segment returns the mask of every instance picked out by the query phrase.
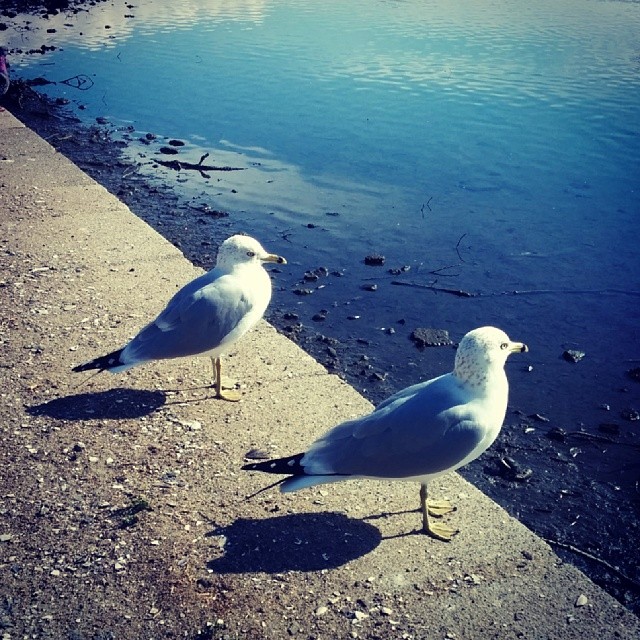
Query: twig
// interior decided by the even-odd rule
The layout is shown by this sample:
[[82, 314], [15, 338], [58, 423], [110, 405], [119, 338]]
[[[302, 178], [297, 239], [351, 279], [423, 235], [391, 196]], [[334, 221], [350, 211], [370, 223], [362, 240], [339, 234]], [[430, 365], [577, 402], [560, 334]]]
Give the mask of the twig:
[[399, 286], [403, 286], [426, 289], [448, 293], [461, 297], [485, 298], [489, 297], [510, 296], [538, 295], [549, 294], [576, 295], [627, 295], [640, 297], [640, 291], [616, 289], [586, 290], [558, 289], [522, 290], [518, 290], [486, 293], [482, 292], [470, 292], [436, 287], [434, 286], [421, 283], [400, 281], [395, 280], [390, 283]]
[[198, 163], [193, 163], [184, 161], [155, 159], [155, 162], [164, 166], [178, 171], [183, 170], [195, 170], [201, 173], [204, 171], [235, 171], [246, 170], [242, 167], [219, 166], [209, 165], [203, 165], [202, 162], [209, 154], [204, 154]]
[[582, 556], [590, 560], [598, 563], [605, 567], [636, 588], [640, 588], [640, 582], [630, 577], [617, 567], [605, 560], [570, 544], [547, 538], [541, 538], [547, 543], [572, 552]]
[[439, 287], [435, 286], [412, 282], [407, 282], [394, 280], [390, 282], [392, 285], [412, 287], [432, 290], [438, 292], [448, 293], [460, 297], [476, 297], [481, 294], [471, 293], [465, 291]]
[[79, 74], [70, 78], [60, 81], [61, 83], [83, 91], [91, 89], [94, 85], [94, 81], [88, 76], [84, 74]]
[[460, 275], [459, 273], [457, 274], [441, 274], [442, 271], [453, 268], [460, 267], [462, 263], [459, 263], [455, 264], [444, 266], [434, 270], [429, 271], [428, 273], [436, 275], [442, 275], [450, 277], [456, 277]]
[[459, 251], [459, 247], [461, 242], [463, 239], [467, 234], [465, 233], [463, 234], [462, 234], [458, 241], [456, 245], [456, 252], [461, 262], [465, 262], [465, 261], [462, 257]]
[[432, 199], [432, 195], [428, 200], [427, 202], [422, 204], [421, 209], [422, 218], [424, 219], [425, 215], [424, 216], [425, 203], [430, 212], [432, 210], [430, 206], [430, 203]]

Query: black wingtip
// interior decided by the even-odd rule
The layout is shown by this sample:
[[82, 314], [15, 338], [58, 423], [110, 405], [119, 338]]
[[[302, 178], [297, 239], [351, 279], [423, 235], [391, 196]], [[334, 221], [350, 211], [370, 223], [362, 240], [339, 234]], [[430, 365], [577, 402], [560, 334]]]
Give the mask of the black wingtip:
[[304, 475], [304, 469], [300, 463], [305, 453], [300, 453], [296, 455], [254, 463], [247, 464], [242, 467], [242, 470], [249, 471], [258, 471], [275, 474], [290, 475]]
[[75, 366], [72, 370], [74, 372], [81, 372], [96, 369], [100, 371], [108, 370], [115, 367], [122, 365], [119, 358], [122, 351], [122, 349], [118, 350], [90, 361], [86, 363]]

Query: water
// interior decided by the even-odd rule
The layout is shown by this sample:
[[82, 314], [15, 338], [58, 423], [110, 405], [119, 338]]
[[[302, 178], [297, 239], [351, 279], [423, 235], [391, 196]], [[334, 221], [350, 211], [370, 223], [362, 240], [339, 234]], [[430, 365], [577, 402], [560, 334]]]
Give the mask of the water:
[[[614, 548], [612, 561], [625, 563], [624, 535], [604, 529], [595, 536], [589, 513], [576, 526], [575, 514], [587, 497], [638, 509], [637, 426], [622, 415], [640, 405], [637, 385], [625, 373], [640, 362], [640, 263], [638, 259], [640, 148], [640, 3], [596, 0], [528, 1], [387, 0], [174, 2], [142, 0], [134, 7], [103, 5], [84, 13], [56, 16], [45, 24], [57, 32], [11, 33], [8, 45], [14, 48], [54, 43], [62, 48], [43, 57], [11, 55], [15, 71], [26, 78], [42, 75], [58, 83], [44, 89], [53, 96], [69, 98], [85, 122], [103, 116], [131, 142], [125, 151], [144, 173], [173, 184], [183, 195], [233, 212], [230, 225], [252, 232], [272, 250], [292, 258], [290, 267], [280, 275], [271, 317], [282, 324], [283, 311], [295, 311], [303, 322], [346, 345], [341, 364], [350, 369], [351, 380], [374, 401], [401, 387], [447, 370], [453, 357], [448, 349], [415, 350], [408, 338], [413, 327], [447, 327], [455, 340], [474, 326], [496, 324], [530, 345], [530, 356], [509, 365], [512, 407], [550, 420], [533, 425], [539, 434], [556, 427], [598, 434], [601, 423], [618, 424], [617, 444], [586, 446], [575, 455], [559, 444], [548, 460], [517, 446], [521, 461], [535, 468], [533, 487], [551, 503], [558, 500], [558, 484], [548, 483], [548, 473], [574, 483], [576, 500], [556, 507], [554, 526], [539, 522], [540, 506], [521, 490], [513, 511], [532, 527], [568, 540], [583, 534], [583, 547], [605, 534]], [[209, 163], [243, 168], [236, 172], [176, 173], [155, 164], [160, 142], [145, 146], [136, 141], [148, 131], [187, 142], [178, 157], [195, 163], [207, 151]], [[191, 256], [207, 262], [198, 240], [221, 230], [194, 221], [171, 231]], [[314, 294], [303, 299], [290, 294], [305, 271], [322, 265], [345, 274], [311, 283]], [[467, 298], [391, 284], [393, 280], [485, 293], [486, 297]], [[388, 261], [382, 270], [362, 266], [369, 252], [383, 253]], [[82, 73], [94, 84], [84, 92], [61, 82]], [[569, 364], [560, 357], [566, 348], [582, 349], [587, 355], [579, 364]], [[495, 498], [513, 502], [512, 487], [497, 486]], [[304, 345], [321, 356], [325, 344], [309, 339]], [[310, 317], [327, 309], [326, 322], [314, 325]], [[406, 265], [412, 269], [395, 277], [385, 270]], [[363, 292], [361, 284], [378, 283], [376, 293]], [[371, 370], [358, 364], [365, 354]], [[516, 290], [538, 292], [498, 296]]]

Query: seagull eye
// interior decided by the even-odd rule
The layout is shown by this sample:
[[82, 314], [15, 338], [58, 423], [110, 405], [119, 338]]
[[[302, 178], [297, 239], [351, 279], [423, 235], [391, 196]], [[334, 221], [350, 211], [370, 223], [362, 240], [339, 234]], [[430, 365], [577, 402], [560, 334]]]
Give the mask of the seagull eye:
[[249, 257], [255, 257], [256, 253], [252, 251], [247, 251], [246, 255]]
[[504, 350], [509, 348], [509, 343], [503, 342], [500, 346], [501, 349]]

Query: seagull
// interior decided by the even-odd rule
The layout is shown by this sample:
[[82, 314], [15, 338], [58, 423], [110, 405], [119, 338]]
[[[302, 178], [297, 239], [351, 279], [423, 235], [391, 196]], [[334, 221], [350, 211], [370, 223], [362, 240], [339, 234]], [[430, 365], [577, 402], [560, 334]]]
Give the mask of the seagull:
[[418, 481], [420, 485], [420, 500], [423, 532], [439, 540], [450, 541], [457, 532], [443, 523], [430, 521], [429, 516], [439, 517], [455, 509], [448, 501], [427, 501], [427, 484], [431, 479], [464, 466], [482, 454], [497, 438], [506, 414], [508, 394], [508, 383], [504, 367], [509, 354], [529, 351], [524, 343], [511, 341], [507, 334], [495, 327], [480, 327], [464, 335], [457, 349], [453, 371], [402, 390], [385, 400], [371, 414], [341, 423], [314, 442], [306, 452], [292, 456], [244, 465], [242, 469], [289, 475], [279, 482], [282, 492], [290, 492], [317, 485], [359, 478]]
[[89, 370], [120, 372], [149, 361], [194, 356], [208, 356], [212, 360], [216, 397], [236, 402], [241, 396], [239, 392], [222, 389], [221, 356], [261, 319], [271, 299], [271, 279], [262, 264], [267, 262], [286, 264], [284, 257], [268, 253], [257, 240], [248, 236], [234, 234], [219, 246], [215, 268], [190, 282], [176, 293], [155, 320], [147, 325], [123, 348], [73, 368], [74, 373]]

